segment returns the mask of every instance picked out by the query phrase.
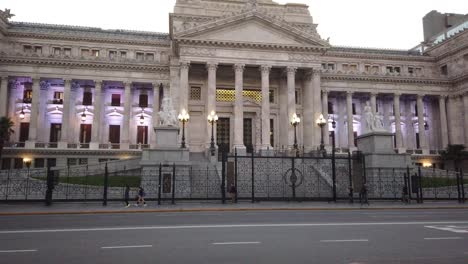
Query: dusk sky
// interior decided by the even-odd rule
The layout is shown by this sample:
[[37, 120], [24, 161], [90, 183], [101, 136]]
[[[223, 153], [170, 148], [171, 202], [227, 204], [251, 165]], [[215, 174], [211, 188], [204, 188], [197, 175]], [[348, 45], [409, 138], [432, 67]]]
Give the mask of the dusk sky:
[[[409, 49], [419, 44], [423, 38], [422, 27], [422, 17], [433, 9], [445, 13], [468, 13], [468, 0], [394, 0], [390, 1], [360, 0], [351, 1], [339, 0], [274, 0], [278, 3], [284, 4], [288, 2], [303, 3], [309, 5], [309, 9], [315, 23], [319, 23], [318, 30], [323, 39], [329, 38], [332, 45], [363, 47], [370, 47], [400, 49]], [[168, 15], [173, 9], [176, 0], [143, 0], [123, 1], [119, 0], [109, 1], [84, 0], [76, 1], [49, 0], [0, 0], [0, 9], [9, 8], [14, 15], [12, 21], [30, 22], [98, 27], [108, 29], [125, 29], [161, 32], [168, 32]]]

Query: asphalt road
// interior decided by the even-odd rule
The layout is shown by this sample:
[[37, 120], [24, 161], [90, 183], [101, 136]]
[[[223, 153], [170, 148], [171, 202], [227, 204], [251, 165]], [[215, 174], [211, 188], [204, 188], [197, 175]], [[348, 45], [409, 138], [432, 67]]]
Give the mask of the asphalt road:
[[425, 263], [468, 263], [468, 210], [449, 210], [319, 211], [278, 211], [162, 213], [90, 215], [10, 216], [0, 216], [0, 263], [200, 263], [354, 263]]

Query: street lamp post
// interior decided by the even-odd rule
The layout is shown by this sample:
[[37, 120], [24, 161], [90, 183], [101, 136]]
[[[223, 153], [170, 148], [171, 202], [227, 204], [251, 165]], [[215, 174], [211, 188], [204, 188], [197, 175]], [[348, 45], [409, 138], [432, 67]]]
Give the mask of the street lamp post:
[[296, 156], [299, 156], [299, 151], [297, 141], [297, 126], [300, 122], [301, 121], [299, 117], [294, 113], [291, 120], [291, 124], [294, 128], [294, 143], [293, 148], [294, 148], [296, 152]]
[[188, 121], [190, 117], [188, 113], [187, 113], [185, 109], [183, 109], [181, 114], [178, 115], [178, 119], [181, 123], [182, 121], [182, 137], [181, 148], [186, 148], [185, 139], [185, 123], [188, 122]]
[[[332, 137], [332, 161], [331, 159], [332, 165], [332, 178], [333, 184], [332, 188], [333, 194], [333, 200], [335, 203], [337, 198], [336, 187], [336, 162], [335, 155], [336, 151], [335, 142], [335, 133], [336, 123], [334, 118], [333, 116], [332, 126], [333, 130]], [[323, 138], [323, 131], [322, 133], [322, 138]], [[351, 178], [350, 180], [350, 185], [351, 183]], [[323, 139], [322, 139], [322, 143], [323, 143]]]
[[215, 111], [211, 111], [210, 115], [208, 115], [208, 121], [211, 125], [211, 139], [210, 146], [211, 156], [213, 156], [215, 155], [215, 151], [214, 134], [214, 125], [217, 121], [218, 120], [218, 116], [216, 115]]
[[324, 119], [323, 114], [320, 114], [319, 118], [316, 121], [317, 125], [320, 126], [321, 130], [321, 136], [320, 151], [323, 153], [325, 153], [324, 140], [323, 129], [326, 124], [327, 124], [327, 120]]

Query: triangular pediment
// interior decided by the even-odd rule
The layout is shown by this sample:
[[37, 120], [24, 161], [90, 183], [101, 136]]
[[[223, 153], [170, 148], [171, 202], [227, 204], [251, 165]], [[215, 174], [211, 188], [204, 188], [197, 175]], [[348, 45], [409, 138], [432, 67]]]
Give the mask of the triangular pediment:
[[177, 39], [186, 39], [195, 40], [245, 43], [290, 46], [299, 46], [322, 47], [326, 48], [330, 45], [321, 39], [299, 30], [279, 20], [269, 17], [257, 12], [252, 12], [245, 14], [231, 17], [204, 24], [186, 31], [180, 32], [174, 37]]

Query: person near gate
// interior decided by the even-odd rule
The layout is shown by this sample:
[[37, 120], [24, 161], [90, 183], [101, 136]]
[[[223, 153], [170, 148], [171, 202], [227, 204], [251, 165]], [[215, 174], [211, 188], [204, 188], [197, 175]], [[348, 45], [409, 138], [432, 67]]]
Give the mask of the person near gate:
[[130, 206], [129, 201], [130, 189], [129, 185], [126, 185], [124, 194], [125, 204], [126, 202], [126, 207], [129, 207]]
[[139, 187], [138, 196], [138, 198], [136, 206], [137, 206], [141, 203], [143, 203], [143, 206], [147, 206], [146, 202], [144, 198], [145, 196], [145, 192], [143, 188], [141, 187]]
[[231, 197], [232, 203], [235, 203], [237, 192], [237, 190], [234, 184], [231, 184], [230, 189], [229, 187], [229, 192]]

